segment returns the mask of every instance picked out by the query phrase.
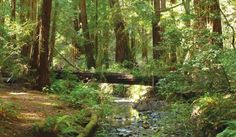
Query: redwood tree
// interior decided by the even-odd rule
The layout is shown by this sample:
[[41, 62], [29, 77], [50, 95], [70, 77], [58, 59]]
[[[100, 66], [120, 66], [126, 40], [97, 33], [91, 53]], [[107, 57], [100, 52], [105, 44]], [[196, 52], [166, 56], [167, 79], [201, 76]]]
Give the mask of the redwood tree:
[[113, 16], [114, 28], [116, 39], [116, 52], [115, 59], [117, 63], [122, 63], [126, 60], [127, 61], [132, 61], [131, 58], [132, 53], [131, 52], [129, 44], [129, 36], [126, 30], [125, 29], [125, 23], [122, 17], [121, 12], [119, 1], [120, 0], [109, 0], [111, 8], [115, 9], [115, 14]]
[[[217, 34], [216, 35], [216, 37], [218, 37], [222, 36], [222, 26], [221, 17], [220, 4], [219, 0], [213, 0], [212, 7], [212, 12], [214, 16], [212, 18], [213, 29], [213, 33]], [[219, 39], [217, 38], [213, 38], [212, 40], [213, 44], [215, 44], [221, 48], [223, 48], [223, 41], [220, 37]]]
[[161, 0], [154, 0], [153, 5], [154, 3], [154, 8], [155, 18], [153, 20], [152, 27], [153, 27], [152, 29], [153, 33], [152, 31], [153, 35], [153, 59], [159, 59], [161, 56], [160, 44], [161, 40], [161, 28], [159, 24], [160, 23], [161, 11], [160, 12], [161, 8]]
[[81, 0], [80, 3], [81, 17], [82, 27], [83, 33], [85, 40], [85, 45], [84, 43], [85, 48], [85, 52], [86, 56], [87, 66], [89, 69], [93, 67], [95, 67], [95, 61], [93, 51], [94, 46], [92, 42], [92, 40], [90, 36], [89, 30], [87, 17], [86, 4], [86, 0]]
[[40, 33], [39, 43], [40, 49], [40, 56], [39, 73], [38, 84], [38, 88], [41, 89], [46, 86], [50, 84], [49, 75], [49, 63], [50, 65], [48, 58], [49, 60], [49, 40], [50, 26], [51, 12], [52, 4], [52, 0], [43, 0], [42, 3], [42, 11], [40, 19], [41, 20]]

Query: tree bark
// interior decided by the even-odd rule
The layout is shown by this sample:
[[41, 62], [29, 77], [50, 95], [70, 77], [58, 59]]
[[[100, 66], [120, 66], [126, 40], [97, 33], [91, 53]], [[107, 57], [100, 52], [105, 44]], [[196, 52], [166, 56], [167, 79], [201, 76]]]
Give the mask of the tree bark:
[[[96, 57], [99, 53], [98, 52], [99, 43], [98, 42], [98, 32], [96, 29], [95, 36], [95, 42], [94, 43], [95, 45]], [[96, 8], [95, 6], [96, 9], [95, 16], [96, 28], [98, 28], [98, 4], [99, 4], [98, 0], [95, 0], [95, 4]]]
[[32, 33], [33, 37], [32, 47], [31, 64], [31, 69], [38, 70], [39, 64], [39, 38], [40, 28], [41, 24], [40, 17], [37, 13], [38, 13], [38, 7], [37, 9], [38, 0], [32, 0], [31, 3], [31, 7], [30, 18], [32, 21], [36, 23], [36, 25], [35, 29]]
[[[20, 22], [21, 24], [25, 23], [27, 19], [30, 19], [28, 15], [29, 11], [30, 8], [28, 2], [29, 4], [29, 0], [20, 0]], [[22, 57], [26, 60], [28, 61], [30, 58], [31, 50], [31, 46], [29, 42], [30, 41], [26, 41], [22, 46], [21, 53]]]
[[35, 30], [33, 44], [33, 49], [31, 61], [31, 69], [33, 69], [37, 71], [39, 68], [39, 59], [40, 61], [39, 56], [40, 58], [39, 51], [40, 51], [39, 46], [39, 36], [41, 23], [39, 22], [38, 22]]
[[111, 8], [116, 10], [114, 15], [113, 16], [114, 23], [115, 29], [114, 29], [116, 37], [116, 52], [115, 61], [118, 63], [123, 63], [125, 61], [132, 61], [131, 56], [131, 50], [129, 44], [129, 36], [126, 30], [125, 29], [125, 23], [123, 19], [122, 18], [120, 7], [119, 0], [109, 0], [110, 2], [110, 6]]
[[148, 53], [147, 42], [146, 44], [147, 40], [147, 39], [146, 35], [147, 37], [147, 32], [144, 27], [143, 25], [141, 28], [140, 36], [141, 38], [142, 54], [142, 59], [144, 59], [147, 63], [148, 61]]
[[[184, 10], [185, 8], [185, 13], [188, 17], [189, 18], [190, 18], [191, 12], [191, 8], [190, 10], [191, 6], [190, 4], [191, 0], [183, 0]], [[191, 26], [191, 20], [189, 19], [186, 19], [185, 24], [185, 26], [190, 28]]]
[[73, 24], [74, 30], [74, 34], [72, 38], [72, 49], [71, 47], [72, 56], [71, 54], [72, 63], [75, 64], [80, 55], [81, 48], [83, 48], [79, 45], [78, 36], [78, 32], [80, 31], [81, 27], [80, 22], [81, 24], [81, 17], [79, 13], [79, 9], [80, 10], [78, 5], [80, 4], [75, 0], [73, 1], [74, 5], [74, 13], [75, 11], [74, 16]]
[[[213, 33], [217, 34], [217, 36], [215, 37], [221, 37], [222, 35], [222, 27], [221, 16], [220, 5], [219, 0], [214, 0], [213, 4], [212, 5], [212, 12], [214, 16], [212, 18], [213, 29]], [[212, 40], [212, 44], [216, 45], [220, 48], [223, 49], [223, 42], [222, 38], [216, 38], [214, 37]]]
[[39, 41], [40, 51], [40, 58], [39, 71], [38, 86], [40, 90], [44, 89], [42, 88], [50, 84], [49, 75], [49, 66], [50, 64], [48, 59], [49, 57], [49, 40], [50, 26], [51, 14], [52, 4], [52, 0], [43, 0], [42, 3], [42, 9], [41, 18], [40, 37]]
[[52, 15], [51, 31], [50, 42], [50, 47], [49, 60], [50, 66], [52, 65], [53, 61], [54, 50], [55, 46], [56, 36], [57, 20], [58, 12], [58, 1], [56, 0], [54, 2], [54, 9]]
[[11, 21], [15, 21], [16, 15], [16, 0], [11, 0]]
[[159, 24], [161, 15], [160, 9], [161, 11], [161, 0], [154, 0], [154, 7], [155, 19], [154, 17], [152, 25], [153, 41], [153, 59], [160, 59], [162, 52], [161, 48], [160, 50], [161, 34], [161, 28]]
[[134, 64], [136, 61], [136, 41], [135, 32], [136, 31], [132, 30], [131, 35], [131, 59]]
[[89, 69], [93, 67], [95, 67], [95, 61], [93, 51], [94, 46], [91, 39], [89, 31], [87, 16], [86, 5], [86, 0], [81, 0], [80, 3], [81, 14], [81, 18], [83, 33], [85, 40], [86, 41], [84, 45], [85, 47], [86, 60], [87, 64], [87, 68]]

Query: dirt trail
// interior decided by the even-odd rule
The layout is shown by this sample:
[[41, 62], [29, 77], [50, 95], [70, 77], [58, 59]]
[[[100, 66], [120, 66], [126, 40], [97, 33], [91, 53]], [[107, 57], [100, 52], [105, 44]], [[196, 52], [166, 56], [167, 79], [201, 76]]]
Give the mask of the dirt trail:
[[17, 120], [13, 120], [6, 122], [0, 121], [0, 137], [33, 137], [31, 133], [31, 130], [34, 123], [44, 121], [47, 116], [51, 116], [61, 114], [71, 114], [75, 112], [77, 110], [74, 110], [67, 105], [60, 101], [59, 101], [57, 96], [56, 96], [45, 94], [39, 91], [25, 90], [26, 91], [21, 90], [1, 89], [0, 90], [0, 99], [11, 102], [15, 104], [17, 108]]

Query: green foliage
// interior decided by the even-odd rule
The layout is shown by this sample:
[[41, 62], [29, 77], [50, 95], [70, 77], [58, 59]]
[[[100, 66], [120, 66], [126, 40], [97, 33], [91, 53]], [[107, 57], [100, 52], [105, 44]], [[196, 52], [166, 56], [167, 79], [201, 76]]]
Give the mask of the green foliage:
[[22, 51], [22, 47], [25, 45], [29, 45], [33, 40], [32, 36], [31, 38], [33, 28], [35, 27], [35, 24], [31, 22], [26, 22], [22, 24], [15, 22], [10, 23], [12, 24], [8, 24], [3, 28], [1, 25], [0, 29], [2, 30], [0, 36], [0, 45], [1, 43], [0, 52], [0, 59], [1, 57], [0, 66], [1, 68], [6, 70], [12, 74], [16, 77], [21, 77], [29, 72], [28, 71], [29, 67], [27, 63], [30, 59], [26, 57], [23, 57], [21, 53]]
[[64, 96], [63, 95], [63, 100], [64, 100], [71, 103], [74, 106], [80, 108], [94, 108], [98, 107], [99, 99], [99, 97], [98, 90], [90, 86], [85, 84], [79, 83], [70, 93]]
[[128, 88], [123, 85], [115, 85], [113, 90], [112, 94], [119, 97], [124, 97], [127, 95], [126, 91], [127, 89]]
[[[233, 53], [220, 51], [217, 49], [209, 49], [209, 50], [196, 53], [192, 59], [186, 62], [182, 65], [178, 66], [176, 71], [173, 71], [166, 74], [163, 79], [160, 80], [157, 85], [158, 93], [163, 95], [167, 97], [172, 94], [179, 93], [184, 93], [193, 92], [197, 93], [212, 92], [218, 91], [222, 92], [229, 91], [231, 85], [234, 89], [235, 82], [234, 77], [235, 69], [234, 71], [235, 65], [235, 60], [232, 56]], [[222, 58], [219, 58], [223, 55], [221, 54], [226, 55]]]
[[124, 73], [131, 72], [121, 64], [114, 64], [110, 66], [107, 70], [107, 72], [111, 72]]
[[[216, 94], [207, 94], [199, 99], [195, 100], [193, 104], [178, 102], [171, 104], [169, 109], [168, 108], [160, 122], [161, 128], [157, 135], [162, 137], [169, 136], [185, 137], [194, 136], [200, 136], [215, 137], [219, 133], [221, 133], [217, 136], [224, 136], [232, 134], [232, 137], [235, 135], [235, 128], [236, 110], [236, 106], [235, 101], [236, 99], [234, 94], [229, 94], [223, 95], [225, 94], [214, 93]], [[231, 121], [227, 124], [225, 124], [225, 121]], [[227, 125], [227, 128], [224, 127]]]
[[157, 85], [157, 89], [159, 92], [157, 93], [163, 95], [167, 97], [171, 95], [173, 93], [182, 93], [188, 91], [190, 86], [187, 80], [188, 77], [183, 75], [180, 71], [175, 71], [177, 72], [171, 72], [164, 78], [159, 81]]
[[227, 128], [222, 132], [218, 134], [217, 133], [217, 137], [235, 137], [236, 135], [236, 121], [234, 120], [230, 120], [232, 121], [228, 121], [227, 124]]
[[194, 102], [194, 116], [193, 117], [198, 126], [197, 128], [199, 135], [208, 136], [210, 137], [215, 135], [223, 130], [225, 121], [233, 120], [236, 119], [236, 106], [235, 102], [236, 98], [235, 95], [231, 94], [226, 95], [222, 94], [207, 94]]
[[75, 88], [70, 91], [70, 93], [64, 95], [60, 98], [63, 100], [70, 103], [73, 106], [77, 108], [79, 108], [91, 110], [95, 111], [100, 114], [101, 118], [103, 116], [110, 115], [112, 112], [112, 108], [110, 100], [109, 95], [103, 93], [99, 93], [98, 87], [95, 85], [93, 85], [80, 83], [76, 85]]
[[191, 119], [190, 115], [192, 110], [192, 106], [189, 104], [181, 102], [177, 102], [173, 104], [170, 105], [172, 106], [165, 111], [167, 112], [164, 112], [162, 119], [161, 117], [160, 126], [160, 131], [155, 135], [158, 137], [168, 137], [172, 136], [179, 137], [189, 137], [194, 135], [194, 128], [195, 126], [191, 120]]
[[8, 102], [4, 101], [0, 99], [0, 120], [7, 120], [17, 118], [17, 110], [15, 104]]
[[223, 52], [220, 57], [221, 57], [220, 60], [222, 62], [222, 66], [223, 65], [226, 72], [225, 72], [227, 75], [230, 81], [232, 90], [236, 91], [236, 68], [235, 70], [236, 66], [236, 56], [235, 51], [229, 50], [227, 50]]
[[35, 135], [39, 137], [76, 137], [79, 133], [78, 125], [74, 123], [74, 121], [73, 117], [66, 115], [62, 115], [64, 116], [56, 116], [48, 117], [44, 123], [42, 124], [38, 124], [34, 125], [33, 130]]
[[75, 87], [78, 82], [77, 82], [73, 80], [56, 80], [56, 82], [55, 80], [49, 88], [44, 88], [44, 91], [58, 94], [66, 94], [68, 93], [75, 88]]

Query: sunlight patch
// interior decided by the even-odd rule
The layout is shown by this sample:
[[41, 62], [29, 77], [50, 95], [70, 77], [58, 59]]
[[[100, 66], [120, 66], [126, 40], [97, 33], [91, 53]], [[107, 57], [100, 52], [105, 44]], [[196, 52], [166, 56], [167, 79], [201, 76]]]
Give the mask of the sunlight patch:
[[37, 115], [39, 114], [35, 113], [21, 113], [21, 114], [24, 119], [31, 120], [41, 120], [42, 118]]
[[15, 92], [10, 92], [10, 95], [27, 95], [29, 93], [21, 92], [17, 93]]

